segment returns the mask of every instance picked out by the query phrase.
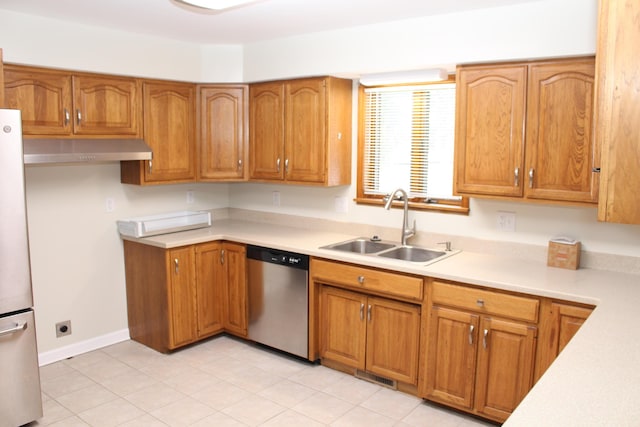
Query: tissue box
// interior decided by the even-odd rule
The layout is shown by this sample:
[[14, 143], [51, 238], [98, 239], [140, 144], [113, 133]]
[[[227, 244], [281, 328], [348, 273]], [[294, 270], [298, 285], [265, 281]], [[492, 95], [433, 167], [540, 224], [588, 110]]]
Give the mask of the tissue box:
[[549, 241], [548, 252], [548, 258], [547, 265], [549, 266], [575, 270], [579, 268], [581, 248], [581, 242], [570, 239], [561, 238], [557, 239], [553, 239]]

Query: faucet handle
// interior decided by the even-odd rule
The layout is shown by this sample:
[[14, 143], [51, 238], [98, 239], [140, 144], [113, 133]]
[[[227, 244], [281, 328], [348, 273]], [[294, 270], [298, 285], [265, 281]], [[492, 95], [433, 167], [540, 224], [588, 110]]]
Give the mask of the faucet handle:
[[436, 244], [442, 244], [446, 245], [445, 248], [446, 251], [451, 251], [451, 241], [446, 241], [444, 242], [439, 242]]

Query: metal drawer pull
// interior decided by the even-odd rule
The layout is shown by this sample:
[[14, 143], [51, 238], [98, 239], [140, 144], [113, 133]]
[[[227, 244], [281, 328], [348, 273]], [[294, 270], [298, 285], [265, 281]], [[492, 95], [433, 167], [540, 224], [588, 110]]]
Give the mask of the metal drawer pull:
[[289, 169], [289, 162], [288, 158], [286, 159], [285, 160], [285, 171], [288, 175]]
[[238, 169], [242, 169], [243, 164], [242, 159], [239, 159], [238, 162]]
[[371, 314], [372, 306], [370, 305], [368, 305], [367, 314], [367, 321], [370, 322], [371, 322]]
[[489, 333], [488, 329], [484, 329], [483, 336], [483, 348], [486, 349], [487, 347], [487, 343], [488, 331]]
[[174, 261], [174, 271], [177, 275], [179, 272], [179, 262], [178, 258], [175, 258]]
[[532, 167], [529, 171], [529, 188], [533, 188], [534, 174], [534, 170]]
[[519, 168], [515, 168], [514, 173], [514, 186], [517, 187], [519, 186]]
[[76, 111], [77, 124], [80, 125], [82, 120], [82, 114], [80, 110], [78, 108]]
[[365, 277], [361, 275], [362, 276], [358, 276], [358, 283], [363, 284], [365, 280]]
[[361, 303], [360, 308], [360, 319], [361, 321], [364, 320], [364, 303]]
[[152, 172], [153, 164], [152, 160], [149, 160], [148, 163], [148, 173], [151, 174]]
[[277, 158], [276, 162], [277, 172], [280, 172], [280, 168], [281, 160], [280, 158]]
[[482, 299], [477, 299], [476, 303], [478, 307], [484, 307], [484, 300]]
[[15, 326], [7, 329], [3, 330], [0, 331], [0, 336], [8, 335], [22, 330], [26, 330], [27, 328], [27, 322], [22, 322], [24, 323], [15, 323]]
[[468, 337], [470, 346], [471, 345], [473, 345], [473, 333], [475, 328], [474, 325], [469, 325], [469, 335]]
[[221, 264], [224, 264], [225, 262], [225, 250], [221, 250], [220, 256], [220, 260]]
[[64, 110], [64, 126], [66, 126], [69, 124], [70, 120], [70, 113], [68, 109], [66, 107]]

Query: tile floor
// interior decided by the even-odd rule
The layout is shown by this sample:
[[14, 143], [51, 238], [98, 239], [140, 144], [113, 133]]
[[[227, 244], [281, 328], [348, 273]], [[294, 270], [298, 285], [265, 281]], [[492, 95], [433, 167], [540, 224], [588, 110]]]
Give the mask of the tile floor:
[[41, 367], [44, 417], [29, 426], [37, 426], [254, 426], [405, 426], [491, 426], [480, 420], [435, 406], [413, 396], [388, 389], [318, 365], [314, 365], [226, 336], [221, 336], [165, 356], [131, 340]]

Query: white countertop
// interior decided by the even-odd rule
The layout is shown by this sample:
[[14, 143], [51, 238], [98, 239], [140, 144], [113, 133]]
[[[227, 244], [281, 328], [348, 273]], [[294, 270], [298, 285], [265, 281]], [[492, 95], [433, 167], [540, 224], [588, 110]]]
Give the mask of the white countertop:
[[422, 265], [370, 256], [320, 249], [319, 247], [353, 238], [357, 236], [261, 223], [227, 220], [213, 222], [213, 227], [139, 239], [126, 238], [165, 248], [169, 248], [222, 239], [302, 253], [314, 256], [371, 266], [500, 289], [596, 305], [596, 309], [556, 360], [506, 422], [505, 426], [623, 426], [640, 425], [640, 369], [636, 369], [640, 363], [640, 276], [592, 269], [567, 270], [549, 267], [541, 263], [464, 251], [430, 265]]

